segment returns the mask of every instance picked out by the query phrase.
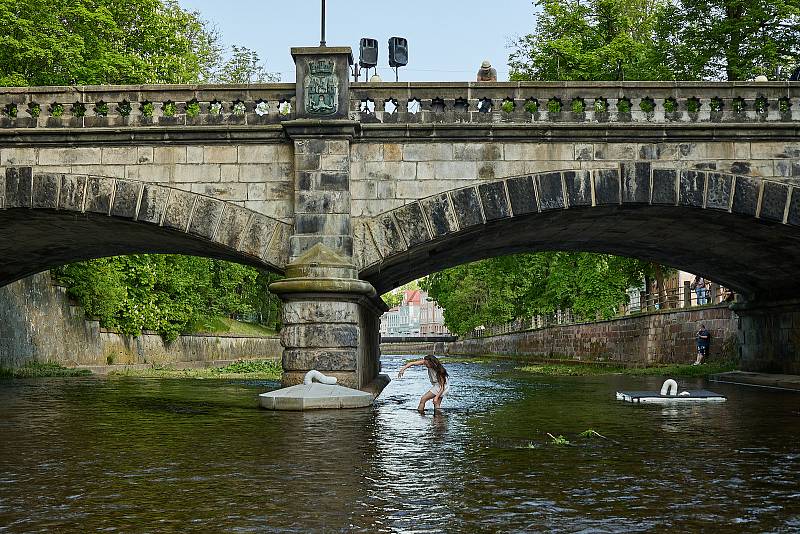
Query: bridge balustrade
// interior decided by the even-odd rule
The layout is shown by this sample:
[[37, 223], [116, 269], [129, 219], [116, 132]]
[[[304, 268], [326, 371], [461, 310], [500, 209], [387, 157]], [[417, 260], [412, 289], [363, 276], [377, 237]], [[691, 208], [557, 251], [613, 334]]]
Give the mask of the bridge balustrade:
[[258, 85], [197, 85], [101, 86], [7, 88], [0, 89], [0, 128], [108, 127], [246, 125], [255, 126], [295, 119], [295, 84], [262, 84]]
[[[365, 124], [506, 123], [636, 123], [650, 124], [800, 122], [800, 82], [543, 82], [469, 83], [412, 82], [408, 83], [354, 83], [350, 85], [350, 118]], [[295, 84], [256, 84], [252, 85], [179, 85], [0, 88], [0, 128], [187, 126], [211, 126], [215, 125], [258, 126], [295, 119]]]
[[408, 83], [355, 83], [351, 85], [351, 118], [367, 123], [509, 123], [570, 122], [635, 123], [783, 122], [800, 120], [800, 84], [787, 82], [576, 82], [441, 83], [412, 82]]

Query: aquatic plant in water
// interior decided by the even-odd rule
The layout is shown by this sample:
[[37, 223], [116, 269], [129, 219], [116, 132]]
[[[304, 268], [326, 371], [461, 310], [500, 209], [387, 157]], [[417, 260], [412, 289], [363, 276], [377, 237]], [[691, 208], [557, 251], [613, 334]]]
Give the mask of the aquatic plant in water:
[[547, 434], [551, 439], [551, 444], [561, 446], [571, 445], [571, 442], [562, 435], [555, 436], [548, 432]]

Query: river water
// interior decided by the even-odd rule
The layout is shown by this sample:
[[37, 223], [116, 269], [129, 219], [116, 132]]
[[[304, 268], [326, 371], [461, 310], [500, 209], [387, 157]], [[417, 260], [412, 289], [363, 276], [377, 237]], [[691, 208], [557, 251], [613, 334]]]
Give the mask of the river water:
[[[677, 407], [633, 406], [613, 399], [617, 389], [659, 389], [661, 378], [609, 377], [542, 378], [515, 372], [512, 364], [448, 364], [453, 386], [440, 415], [416, 413], [417, 398], [429, 387], [425, 371], [415, 367], [389, 385], [372, 409], [294, 413], [269, 412], [257, 409], [256, 394], [278, 386], [270, 382], [128, 379], [51, 379], [0, 381], [0, 532], [518, 532], [636, 532], [689, 531], [800, 532], [800, 393], [682, 380], [681, 386], [709, 388], [729, 396], [728, 403]], [[402, 357], [384, 357], [384, 371], [395, 377]], [[565, 436], [570, 445], [553, 445], [547, 433]], [[577, 435], [590, 428], [607, 438], [583, 438]]]

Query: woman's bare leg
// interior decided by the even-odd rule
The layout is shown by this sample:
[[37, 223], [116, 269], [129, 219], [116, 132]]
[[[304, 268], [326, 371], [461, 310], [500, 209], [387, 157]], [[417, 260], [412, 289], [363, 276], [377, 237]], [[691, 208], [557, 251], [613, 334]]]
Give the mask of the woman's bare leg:
[[418, 410], [420, 412], [424, 412], [426, 403], [435, 397], [435, 395], [429, 391], [428, 390], [421, 398], [419, 403]]

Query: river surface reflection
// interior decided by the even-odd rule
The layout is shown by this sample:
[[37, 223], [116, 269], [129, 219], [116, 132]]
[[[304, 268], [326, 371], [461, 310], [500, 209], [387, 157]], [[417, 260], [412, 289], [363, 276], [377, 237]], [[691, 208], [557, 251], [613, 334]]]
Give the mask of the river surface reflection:
[[[268, 382], [120, 379], [51, 379], [0, 381], [0, 532], [83, 532], [99, 530], [133, 532], [575, 532], [744, 531], [800, 532], [800, 394], [717, 384], [708, 386], [730, 397], [728, 403], [687, 407], [631, 406], [613, 400], [616, 389], [657, 389], [662, 379], [625, 377], [541, 378], [514, 372], [512, 364], [452, 364], [447, 365], [454, 383], [442, 415], [419, 415], [414, 408], [428, 385], [425, 371], [411, 369], [402, 380], [394, 380], [371, 409], [296, 413], [267, 412], [256, 408], [256, 394], [278, 386]], [[384, 357], [384, 371], [396, 376], [402, 357]], [[565, 436], [572, 445], [553, 446], [547, 433]], [[578, 437], [591, 428], [610, 439]], [[688, 380], [680, 385], [701, 388], [703, 380]]]

